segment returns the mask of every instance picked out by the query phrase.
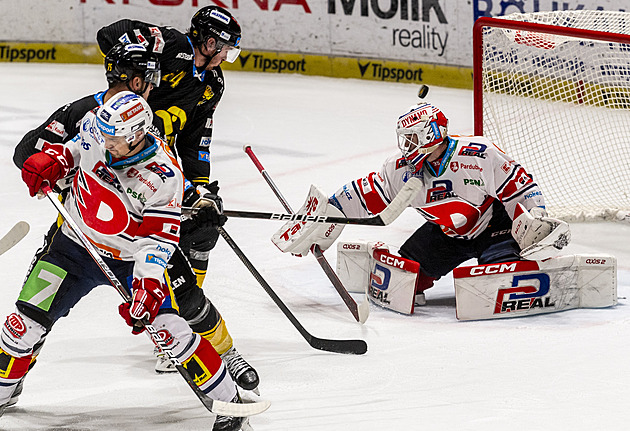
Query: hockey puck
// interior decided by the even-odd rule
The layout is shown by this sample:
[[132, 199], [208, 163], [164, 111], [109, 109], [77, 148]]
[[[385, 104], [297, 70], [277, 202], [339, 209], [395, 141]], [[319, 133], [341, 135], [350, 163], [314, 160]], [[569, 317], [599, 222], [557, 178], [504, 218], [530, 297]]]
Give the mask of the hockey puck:
[[429, 88], [428, 86], [423, 84], [424, 85], [421, 85], [418, 91], [418, 96], [421, 100], [422, 99], [428, 94]]

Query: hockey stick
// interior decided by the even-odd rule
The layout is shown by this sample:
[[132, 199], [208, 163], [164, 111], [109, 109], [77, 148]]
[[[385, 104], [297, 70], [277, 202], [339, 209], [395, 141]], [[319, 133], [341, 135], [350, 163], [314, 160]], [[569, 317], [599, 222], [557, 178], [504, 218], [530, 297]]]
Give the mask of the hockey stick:
[[[145, 318], [138, 322], [145, 328], [149, 337], [158, 349], [168, 357], [205, 407], [212, 413], [225, 416], [245, 417], [261, 413], [268, 409], [270, 403], [266, 401], [243, 404], [230, 403], [212, 399], [199, 389], [186, 369], [174, 355], [171, 348], [154, 327]], [[132, 299], [129, 293], [104, 261], [96, 248], [88, 239], [74, 220], [60, 202], [52, 196], [52, 191], [49, 186], [45, 185], [42, 190], [53, 204], [76, 235], [95, 262], [124, 300], [128, 303]]]
[[[323, 270], [326, 274], [334, 287], [356, 320], [363, 324], [369, 316], [369, 304], [366, 299], [359, 307], [350, 295], [328, 262], [319, 246], [315, 245], [312, 250], [313, 254]], [[287, 212], [293, 214], [293, 210], [276, 185], [262, 165], [250, 146], [246, 144], [243, 148], [244, 152], [248, 155], [261, 174], [273, 191]]]
[[[385, 209], [375, 216], [363, 218], [351, 218], [332, 216], [316, 216], [304, 214], [292, 214], [248, 211], [234, 210], [224, 210], [223, 212], [227, 217], [248, 218], [285, 221], [295, 221], [344, 224], [362, 225], [385, 226], [391, 224], [403, 211], [417, 195], [423, 186], [419, 178], [411, 177], [399, 192]], [[182, 207], [182, 211], [188, 211], [194, 213], [196, 209], [189, 207]]]
[[0, 255], [4, 254], [4, 253], [10, 249], [26, 236], [30, 229], [30, 227], [28, 223], [24, 221], [19, 221], [0, 239]]
[[218, 231], [228, 244], [241, 260], [267, 293], [305, 339], [311, 347], [320, 350], [348, 354], [364, 354], [367, 350], [367, 344], [362, 340], [342, 340], [324, 339], [316, 337], [309, 333], [302, 325], [264, 279], [234, 241], [228, 234], [223, 227], [217, 227]]

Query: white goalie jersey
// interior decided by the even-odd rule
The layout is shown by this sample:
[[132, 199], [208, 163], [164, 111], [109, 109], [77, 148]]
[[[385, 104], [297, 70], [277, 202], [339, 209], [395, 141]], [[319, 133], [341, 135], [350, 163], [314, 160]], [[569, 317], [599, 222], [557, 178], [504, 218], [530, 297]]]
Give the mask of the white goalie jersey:
[[[537, 184], [524, 168], [486, 138], [478, 136], [470, 137], [449, 136], [447, 149], [438, 166], [426, 166], [416, 174], [423, 182], [423, 189], [411, 203], [427, 220], [440, 226], [445, 234], [455, 238], [471, 239], [483, 232], [492, 217], [492, 203], [497, 199], [504, 205], [509, 216], [513, 219], [518, 202], [528, 210], [537, 206], [544, 207], [544, 200], [542, 192]], [[400, 190], [411, 175], [403, 158], [399, 155], [388, 158], [384, 163], [380, 172], [375, 172], [345, 185], [330, 198], [329, 202], [343, 212], [346, 217], [367, 217], [377, 214], [384, 209]]]

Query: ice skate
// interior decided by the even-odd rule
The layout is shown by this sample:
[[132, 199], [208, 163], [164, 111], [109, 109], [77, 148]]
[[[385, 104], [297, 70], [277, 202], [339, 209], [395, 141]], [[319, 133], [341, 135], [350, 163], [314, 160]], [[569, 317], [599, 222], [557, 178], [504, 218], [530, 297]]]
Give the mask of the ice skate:
[[245, 361], [235, 347], [231, 347], [228, 351], [221, 355], [221, 357], [232, 377], [238, 386], [244, 389], [253, 391], [259, 396], [259, 392], [257, 389], [259, 382], [259, 378], [257, 373], [253, 367]]

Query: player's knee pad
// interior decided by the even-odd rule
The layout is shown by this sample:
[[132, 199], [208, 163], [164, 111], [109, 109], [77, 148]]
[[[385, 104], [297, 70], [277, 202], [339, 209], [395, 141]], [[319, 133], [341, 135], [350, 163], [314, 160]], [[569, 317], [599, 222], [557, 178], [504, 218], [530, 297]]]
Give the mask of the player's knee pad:
[[173, 354], [180, 362], [190, 356], [198, 344], [195, 340], [192, 331], [184, 319], [178, 315], [173, 313], [158, 314], [153, 323], [154, 328], [170, 348]]
[[31, 356], [33, 349], [40, 341], [46, 332], [46, 328], [34, 320], [25, 315], [16, 309], [16, 311], [7, 316], [2, 333], [0, 337], [0, 349], [10, 355], [16, 358]]

